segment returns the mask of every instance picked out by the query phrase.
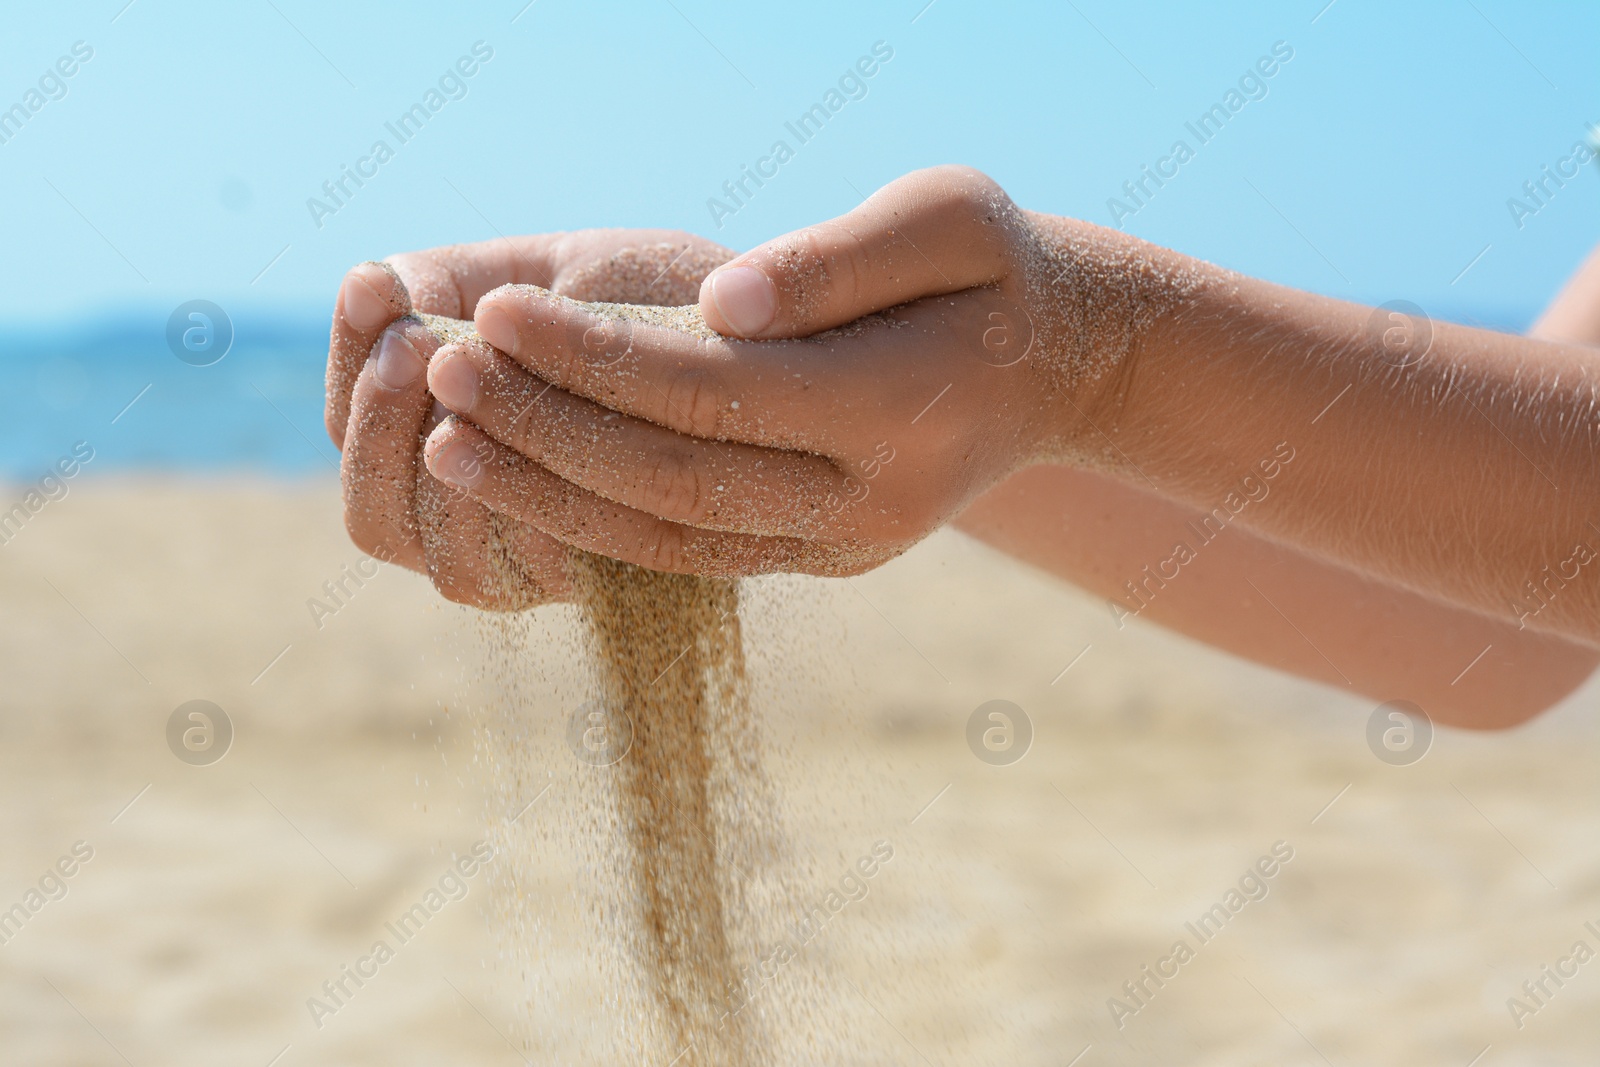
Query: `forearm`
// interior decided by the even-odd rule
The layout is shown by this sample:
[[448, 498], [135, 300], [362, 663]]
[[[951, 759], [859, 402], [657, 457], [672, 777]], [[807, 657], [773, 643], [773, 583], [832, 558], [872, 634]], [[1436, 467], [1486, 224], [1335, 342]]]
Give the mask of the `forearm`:
[[1525, 720], [1561, 698], [1591, 673], [1600, 657], [1596, 650], [1421, 596], [1270, 542], [1235, 524], [1203, 541], [1201, 512], [1109, 477], [1059, 465], [1025, 469], [978, 499], [955, 522], [961, 530], [1108, 600], [1108, 619], [1152, 621], [1262, 664], [1384, 700], [1411, 699], [1443, 723], [1474, 728], [1503, 727]]
[[[1600, 530], [1590, 523], [1600, 511], [1600, 438], [1596, 425], [1596, 358], [1586, 349], [1433, 322], [1431, 347], [1419, 360], [1400, 367], [1370, 309], [1238, 276], [1147, 245], [1138, 246], [1157, 274], [1176, 279], [1171, 311], [1141, 333], [1135, 348], [1089, 410], [1089, 425], [1077, 431], [1085, 454], [1102, 455], [1117, 474], [1208, 512], [1239, 495], [1242, 481], [1286, 443], [1297, 457], [1268, 500], [1248, 508], [1240, 522], [1279, 542], [1439, 599], [1588, 643], [1600, 642]], [[1125, 235], [1098, 229], [1097, 240], [1132, 243]]]
[[1552, 341], [1591, 345], [1600, 344], [1600, 246], [1597, 246], [1569, 280], [1555, 299], [1529, 331], [1529, 335]]

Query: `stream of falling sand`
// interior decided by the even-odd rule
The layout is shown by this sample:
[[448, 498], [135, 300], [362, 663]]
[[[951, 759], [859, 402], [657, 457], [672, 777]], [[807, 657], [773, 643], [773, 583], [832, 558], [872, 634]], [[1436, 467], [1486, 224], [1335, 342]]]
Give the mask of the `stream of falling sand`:
[[724, 904], [712, 791], [714, 715], [747, 716], [736, 585], [730, 581], [654, 572], [594, 555], [572, 553], [574, 587], [595, 654], [601, 698], [609, 709], [626, 709], [632, 731], [631, 749], [612, 769], [619, 827], [630, 844], [637, 947], [668, 1043], [684, 1063], [707, 1067], [739, 1067], [754, 1062], [745, 1016], [727, 1007], [738, 985]]
[[[609, 777], [611, 828], [623, 847], [611, 853], [614, 900], [600, 903], [602, 922], [624, 946], [644, 987], [633, 999], [650, 1017], [625, 1021], [624, 1046], [647, 1062], [678, 1067], [752, 1067], [770, 1062], [772, 1043], [763, 1023], [772, 1013], [752, 1009], [736, 958], [740, 921], [731, 911], [754, 902], [734, 881], [744, 876], [730, 856], [764, 852], [747, 831], [762, 802], [745, 675], [736, 581], [657, 572], [572, 549], [567, 563], [591, 656], [597, 695], [612, 725], [626, 720], [632, 738], [620, 760], [596, 771]], [[493, 601], [512, 608], [538, 602], [540, 590], [526, 588], [503, 543], [489, 544]], [[592, 309], [699, 333], [709, 333], [695, 308], [591, 304]], [[471, 323], [425, 315], [417, 317], [442, 341], [460, 342], [475, 338]], [[499, 525], [490, 522], [488, 537], [500, 543]]]

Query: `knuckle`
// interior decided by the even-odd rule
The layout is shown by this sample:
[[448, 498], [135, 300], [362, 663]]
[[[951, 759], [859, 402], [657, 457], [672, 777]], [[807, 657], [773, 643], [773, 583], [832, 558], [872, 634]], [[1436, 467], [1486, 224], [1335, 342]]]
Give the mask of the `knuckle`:
[[407, 315], [413, 311], [412, 296], [416, 283], [412, 281], [408, 285], [408, 276], [387, 259], [382, 261], [368, 261], [353, 268], [349, 274], [361, 278], [380, 295], [387, 294], [386, 298], [391, 316]]
[[845, 226], [829, 221], [801, 229], [776, 250], [777, 281], [786, 298], [782, 303], [797, 325], [803, 326], [817, 317], [818, 296], [847, 290], [854, 297], [858, 294], [864, 262], [859, 240]]
[[829, 293], [837, 296], [848, 294], [849, 306], [859, 305], [864, 285], [872, 272], [869, 260], [870, 250], [860, 235], [847, 225], [835, 219], [818, 228], [823, 231], [818, 238], [827, 248], [827, 255], [823, 258], [824, 270], [823, 280]]
[[1016, 209], [1008, 194], [992, 178], [970, 167], [953, 165], [939, 168], [940, 174], [925, 199], [931, 210], [950, 225], [960, 226], [983, 246], [994, 252], [1003, 246], [1016, 222]]
[[[530, 385], [507, 395], [505, 399], [507, 408], [511, 413], [502, 438], [504, 442], [515, 455], [536, 459], [547, 453], [545, 437], [540, 430], [540, 417], [546, 417], [539, 411], [538, 394]], [[509, 457], [507, 462], [516, 462]]]
[[704, 509], [705, 487], [699, 466], [688, 453], [677, 450], [668, 450], [654, 456], [643, 484], [643, 501], [644, 509], [662, 517], [693, 524], [702, 517]]
[[654, 535], [648, 539], [643, 552], [644, 566], [652, 570], [673, 573], [681, 572], [685, 546], [685, 536], [682, 528], [666, 523], [660, 523]]
[[934, 168], [933, 173], [936, 177], [936, 187], [940, 196], [963, 204], [987, 206], [992, 205], [997, 199], [1009, 199], [996, 181], [971, 166], [951, 164]]
[[514, 416], [504, 432], [503, 441], [510, 450], [519, 455], [537, 460], [546, 455], [543, 439], [534, 427], [534, 415], [531, 406], [525, 405]]
[[462, 317], [464, 302], [452, 268], [459, 245], [387, 256], [381, 264], [391, 275], [399, 293], [405, 294], [407, 304], [420, 311], [456, 318]]
[[667, 383], [665, 391], [667, 418], [664, 424], [670, 428], [697, 437], [711, 439], [716, 437], [721, 413], [725, 405], [724, 388], [711, 373], [701, 368], [686, 368], [675, 373]]
[[583, 369], [583, 361], [581, 357], [583, 351], [581, 339], [577, 345], [570, 344], [557, 346], [551, 355], [547, 357], [552, 365], [552, 381], [559, 383], [573, 383]]

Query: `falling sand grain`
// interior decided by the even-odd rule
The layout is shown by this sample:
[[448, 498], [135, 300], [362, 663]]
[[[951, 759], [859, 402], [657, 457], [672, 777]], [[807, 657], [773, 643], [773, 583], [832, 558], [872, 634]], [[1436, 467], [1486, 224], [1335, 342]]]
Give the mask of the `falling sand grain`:
[[601, 698], [613, 715], [625, 713], [631, 724], [632, 743], [627, 755], [612, 767], [619, 828], [632, 848], [630, 878], [637, 925], [633, 940], [658, 1009], [658, 1034], [676, 1051], [689, 1050], [683, 1062], [701, 1067], [736, 1067], [755, 1062], [743, 1015], [729, 1013], [727, 1003], [738, 984], [722, 890], [729, 873], [721, 869], [712, 789], [716, 717], [748, 716], [736, 586], [732, 581], [654, 572], [602, 557], [574, 552], [571, 558], [574, 586], [596, 662]]
[[[592, 669], [594, 690], [611, 723], [627, 721], [632, 740], [621, 758], [584, 776], [585, 787], [602, 799], [600, 866], [611, 882], [591, 909], [632, 966], [615, 980], [640, 987], [612, 991], [617, 1003], [645, 1017], [622, 1019], [624, 1053], [643, 1062], [682, 1067], [754, 1067], [772, 1062], [771, 1012], [750, 1011], [736, 957], [749, 954], [750, 909], [761, 893], [747, 886], [732, 857], [763, 855], [759, 823], [770, 821], [747, 695], [737, 585], [733, 580], [657, 572], [573, 549], [566, 559]], [[709, 270], [690, 253], [669, 259], [665, 248], [618, 260], [583, 282], [579, 292], [680, 300], [680, 306], [583, 303], [596, 314], [714, 337], [690, 301], [687, 271]], [[537, 603], [544, 597], [515, 561], [503, 523], [488, 522], [484, 602], [514, 608]], [[421, 314], [417, 318], [445, 344], [476, 340], [472, 323]]]

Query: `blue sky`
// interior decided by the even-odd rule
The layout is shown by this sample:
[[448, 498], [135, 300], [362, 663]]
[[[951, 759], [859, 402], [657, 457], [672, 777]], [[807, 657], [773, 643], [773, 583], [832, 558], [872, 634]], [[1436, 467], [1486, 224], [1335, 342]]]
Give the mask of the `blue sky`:
[[[162, 317], [182, 300], [208, 298], [238, 314], [325, 314], [344, 268], [393, 251], [513, 233], [610, 225], [683, 227], [740, 248], [849, 208], [873, 188], [913, 168], [954, 160], [987, 170], [1026, 207], [1111, 223], [1107, 201], [1187, 134], [1183, 125], [1216, 103], [1280, 40], [1294, 57], [1123, 226], [1142, 237], [1277, 281], [1370, 302], [1406, 297], [1431, 311], [1517, 325], [1535, 310], [1600, 235], [1600, 170], [1592, 165], [1517, 226], [1506, 203], [1600, 121], [1600, 9], [1584, 4], [1526, 5], [1498, 0], [1405, 5], [1359, 0], [1229, 4], [1226, 16], [1176, 4], [1075, 3], [991, 5], [959, 0], [794, 5], [784, 10], [692, 0], [379, 5], [250, 0], [227, 4], [113, 0], [9, 10], [0, 49], [0, 108], [19, 101], [80, 40], [94, 53], [0, 150], [5, 256], [0, 262], [0, 321], [37, 325], [137, 311]], [[894, 57], [719, 230], [706, 203], [881, 40]], [[480, 41], [494, 53], [405, 145], [386, 129]], [[306, 202], [383, 138], [395, 155], [318, 228]]]

